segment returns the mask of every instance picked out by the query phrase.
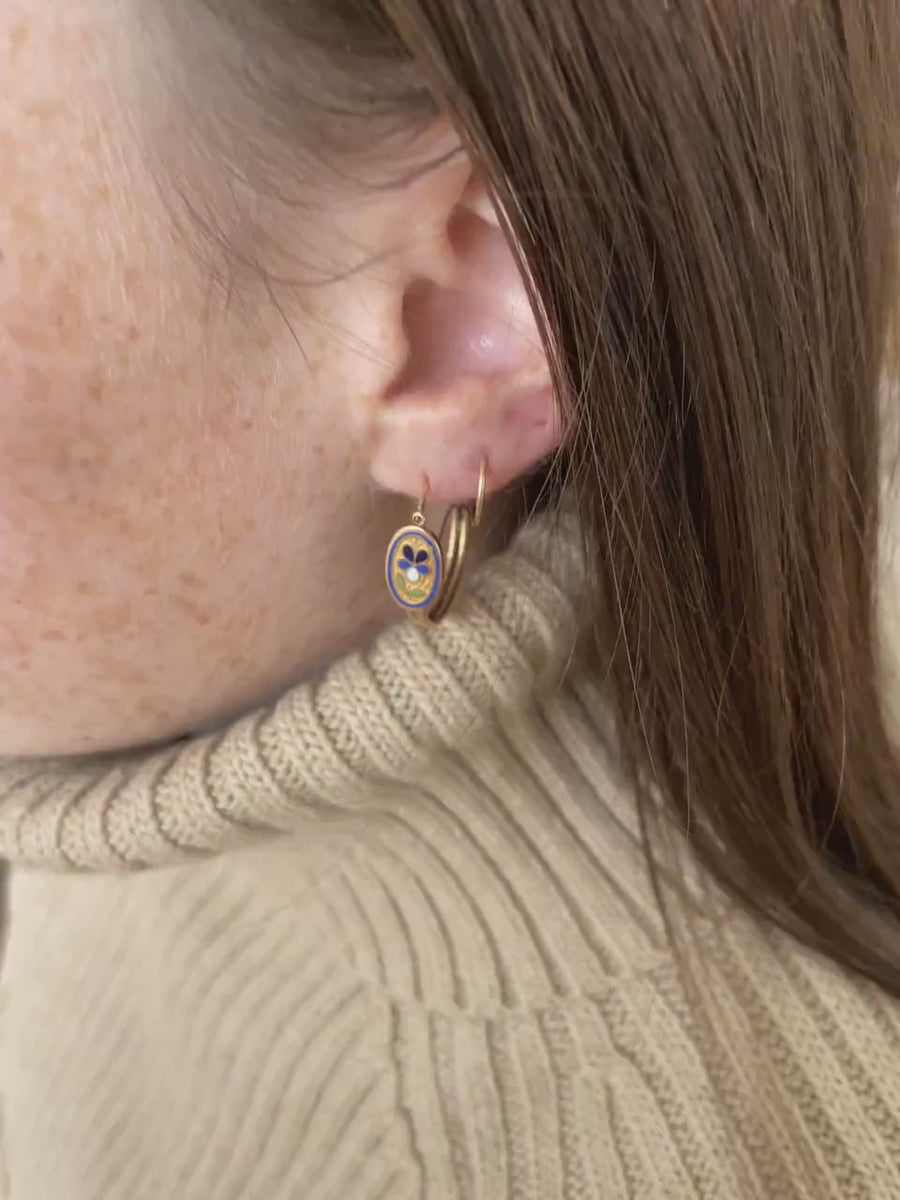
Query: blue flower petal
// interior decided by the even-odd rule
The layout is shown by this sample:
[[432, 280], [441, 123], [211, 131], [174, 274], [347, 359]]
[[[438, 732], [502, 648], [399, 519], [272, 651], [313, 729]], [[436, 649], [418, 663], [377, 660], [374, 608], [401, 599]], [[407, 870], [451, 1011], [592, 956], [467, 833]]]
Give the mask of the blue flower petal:
[[429, 569], [427, 565], [422, 565], [418, 564], [416, 568], [422, 578], [426, 577], [429, 573]]
[[416, 554], [415, 559], [416, 565], [428, 562], [428, 554], [427, 550], [423, 549]]

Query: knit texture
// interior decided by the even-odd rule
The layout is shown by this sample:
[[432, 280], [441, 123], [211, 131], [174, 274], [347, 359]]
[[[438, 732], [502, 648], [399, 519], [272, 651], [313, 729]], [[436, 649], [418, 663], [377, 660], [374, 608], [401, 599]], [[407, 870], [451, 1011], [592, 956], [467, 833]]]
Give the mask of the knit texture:
[[575, 642], [582, 577], [577, 538], [564, 528], [528, 531], [474, 581], [462, 611], [437, 629], [400, 626], [314, 684], [224, 731], [150, 754], [89, 763], [8, 764], [0, 769], [0, 851], [13, 859], [0, 1052], [6, 1191], [11, 1200], [764, 1200], [900, 1198], [900, 1017], [883, 995], [737, 913], [698, 880], [690, 886], [706, 907], [696, 929], [702, 1013], [671, 952], [645, 869], [634, 805], [606, 750], [603, 690], [579, 671]]

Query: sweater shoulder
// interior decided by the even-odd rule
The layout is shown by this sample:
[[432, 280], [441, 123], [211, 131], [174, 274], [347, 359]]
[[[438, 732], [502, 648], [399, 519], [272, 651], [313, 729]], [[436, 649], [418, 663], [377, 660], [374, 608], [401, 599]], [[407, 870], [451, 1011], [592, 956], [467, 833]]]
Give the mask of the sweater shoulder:
[[[366, 1194], [467, 1196], [480, 1180], [485, 1194], [549, 1200], [578, 1196], [594, 1200], [808, 1197], [824, 1200], [900, 1195], [900, 1024], [895, 1007], [876, 991], [737, 913], [698, 929], [697, 954], [680, 961], [624, 903], [617, 917], [610, 900], [624, 885], [604, 884], [593, 898], [619, 927], [611, 946], [633, 935], [639, 952], [625, 962], [599, 954], [562, 929], [547, 891], [494, 911], [500, 892], [478, 895], [480, 876], [455, 878], [453, 892], [422, 846], [386, 815], [383, 837], [392, 841], [394, 856], [350, 844], [336, 827], [312, 849], [288, 842], [176, 871], [83, 880], [14, 872], [0, 1075], [14, 1183], [25, 1198], [53, 1194], [54, 1180], [67, 1179], [72, 1197], [111, 1200], [164, 1194], [259, 1194], [287, 1198], [315, 1180], [323, 1196]], [[519, 863], [499, 874], [525, 893], [535, 878]], [[469, 983], [492, 966], [493, 991]], [[494, 859], [507, 832], [485, 842]], [[445, 840], [439, 845], [449, 865], [458, 862]], [[60, 1132], [47, 1144], [47, 1121]]]

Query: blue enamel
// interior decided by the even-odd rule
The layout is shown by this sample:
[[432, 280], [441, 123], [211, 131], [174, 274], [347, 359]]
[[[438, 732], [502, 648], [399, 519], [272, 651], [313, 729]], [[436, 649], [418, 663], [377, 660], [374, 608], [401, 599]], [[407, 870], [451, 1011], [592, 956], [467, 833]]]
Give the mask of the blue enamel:
[[[436, 540], [425, 528], [403, 529], [396, 534], [389, 547], [386, 558], [386, 579], [389, 590], [396, 603], [406, 611], [420, 611], [429, 607], [434, 601], [440, 589], [442, 570], [440, 547]], [[404, 546], [409, 547], [412, 540], [416, 553], [427, 546], [428, 552], [428, 560], [427, 589], [421, 599], [413, 601], [399, 593], [396, 584], [396, 576], [401, 558], [404, 558]]]

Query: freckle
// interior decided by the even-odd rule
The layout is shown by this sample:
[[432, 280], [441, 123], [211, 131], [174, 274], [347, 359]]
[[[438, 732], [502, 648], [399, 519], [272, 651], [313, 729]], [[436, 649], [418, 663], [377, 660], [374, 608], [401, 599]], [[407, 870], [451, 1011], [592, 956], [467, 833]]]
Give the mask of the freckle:
[[187, 571], [179, 574], [178, 579], [181, 584], [186, 587], [192, 589], [196, 589], [202, 587], [202, 582], [198, 576], [192, 572]]
[[[44, 372], [29, 365], [26, 369], [23, 391], [25, 398], [29, 403], [36, 404], [46, 400], [50, 392], [50, 384], [47, 376]], [[30, 348], [27, 337], [17, 337], [14, 331], [13, 338], [24, 348]], [[37, 348], [42, 349], [44, 344], [37, 338]]]
[[102, 401], [104, 394], [104, 382], [101, 377], [97, 376], [90, 380], [88, 387], [88, 397], [94, 401]]
[[40, 121], [46, 121], [60, 115], [62, 111], [62, 105], [58, 101], [50, 100], [36, 100], [24, 106], [24, 112], [25, 116]]
[[93, 594], [94, 590], [90, 582], [86, 580], [80, 580], [75, 587], [75, 594], [82, 596], [87, 596]]
[[12, 320], [7, 327], [10, 336], [20, 349], [27, 351], [36, 351], [43, 352], [47, 350], [48, 341], [45, 331], [36, 325], [23, 324]]
[[43, 632], [40, 636], [40, 640], [46, 642], [60, 642], [65, 640], [65, 636], [62, 631], [55, 629], [50, 629]]
[[93, 614], [93, 622], [95, 630], [102, 634], [109, 634], [120, 630], [129, 623], [131, 616], [131, 605], [126, 601], [120, 601], [98, 607]]
[[59, 346], [68, 349], [80, 345], [83, 339], [83, 314], [81, 306], [81, 299], [74, 281], [62, 280], [52, 288], [50, 307], [52, 314], [47, 323], [56, 331]]
[[40, 232], [42, 225], [40, 212], [33, 207], [21, 204], [14, 204], [10, 206], [9, 213], [13, 227], [17, 229]]
[[50, 448], [46, 451], [49, 461], [52, 465], [54, 472], [59, 476], [63, 476], [72, 468], [73, 462], [73, 454], [72, 449], [68, 443], [61, 443], [58, 445]]
[[126, 335], [127, 341], [133, 344], [140, 340], [140, 331], [137, 325], [133, 322], [129, 324]]
[[209, 612], [201, 606], [190, 600], [184, 597], [174, 597], [172, 602], [174, 606], [201, 627], [207, 626], [211, 620], [211, 616]]
[[148, 696], [142, 696], [138, 698], [136, 705], [136, 711], [142, 716], [156, 719], [161, 718], [167, 718], [169, 715], [169, 709], [156, 698]]
[[13, 26], [9, 38], [9, 44], [12, 51], [16, 53], [22, 50], [28, 42], [30, 37], [30, 30], [28, 24], [23, 20]]

